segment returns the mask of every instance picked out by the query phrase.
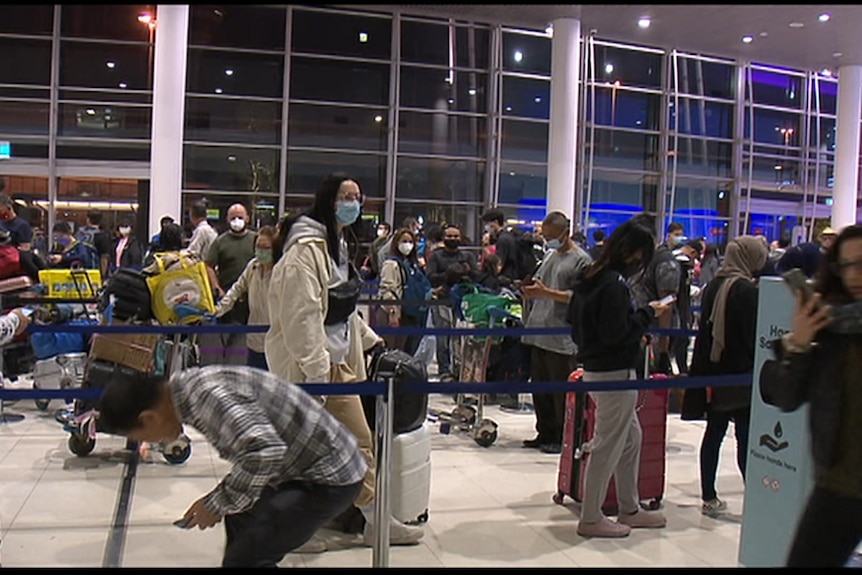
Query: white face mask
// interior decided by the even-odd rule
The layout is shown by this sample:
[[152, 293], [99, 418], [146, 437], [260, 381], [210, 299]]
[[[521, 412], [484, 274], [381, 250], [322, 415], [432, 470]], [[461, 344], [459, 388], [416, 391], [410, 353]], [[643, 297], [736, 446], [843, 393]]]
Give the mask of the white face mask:
[[387, 233], [386, 229], [382, 228], [381, 228], [377, 230], [377, 236], [380, 237], [384, 237]]
[[414, 243], [410, 242], [399, 243], [398, 249], [404, 256], [408, 256], [412, 252], [414, 248]]
[[245, 219], [238, 217], [230, 220], [230, 226], [231, 230], [238, 233], [245, 229]]
[[129, 235], [131, 231], [131, 227], [120, 227], [119, 230], [120, 234], [125, 237]]

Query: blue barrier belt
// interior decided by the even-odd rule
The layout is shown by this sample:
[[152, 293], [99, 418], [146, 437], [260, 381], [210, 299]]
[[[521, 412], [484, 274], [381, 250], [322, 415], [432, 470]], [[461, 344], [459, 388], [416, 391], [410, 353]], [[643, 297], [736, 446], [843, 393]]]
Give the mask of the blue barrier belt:
[[[421, 394], [486, 393], [553, 393], [669, 389], [678, 389], [751, 385], [752, 374], [636, 380], [624, 380], [601, 382], [530, 382], [520, 381], [498, 382], [411, 382], [399, 387], [399, 392]], [[30, 390], [12, 389], [0, 389], [0, 400], [39, 399], [98, 399], [104, 389], [78, 388], [62, 390], [34, 389]], [[342, 384], [329, 383], [299, 384], [310, 395], [384, 395], [388, 384], [381, 382], [366, 382], [364, 383]]]
[[[270, 326], [256, 325], [231, 325], [227, 324], [209, 325], [168, 326], [156, 325], [114, 325], [78, 324], [39, 325], [33, 324], [26, 330], [30, 333], [44, 332], [49, 333], [74, 333], [91, 334], [95, 333], [114, 334], [152, 334], [156, 335], [195, 334], [266, 333]], [[389, 335], [412, 335], [469, 336], [477, 337], [498, 336], [563, 335], [571, 335], [571, 328], [435, 328], [413, 327], [381, 327], [374, 328], [375, 333], [382, 336]], [[693, 337], [697, 335], [697, 330], [651, 329], [648, 333], [661, 336], [684, 337]]]

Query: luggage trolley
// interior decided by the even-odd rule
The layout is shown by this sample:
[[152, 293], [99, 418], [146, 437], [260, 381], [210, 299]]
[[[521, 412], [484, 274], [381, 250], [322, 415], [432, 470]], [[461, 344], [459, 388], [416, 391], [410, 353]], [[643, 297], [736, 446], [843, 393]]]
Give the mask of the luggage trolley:
[[[488, 447], [494, 443], [498, 436], [498, 425], [494, 420], [484, 418], [484, 394], [479, 393], [475, 407], [466, 404], [466, 394], [457, 394], [457, 404], [451, 413], [439, 413], [431, 415], [440, 420], [441, 432], [448, 433], [452, 426], [462, 431], [469, 432], [476, 443], [483, 447]], [[489, 336], [479, 336], [465, 335], [456, 337], [453, 347], [453, 364], [459, 366], [460, 382], [485, 382], [488, 369], [488, 365], [493, 338]], [[492, 328], [510, 321], [518, 321], [518, 317], [501, 308], [493, 306], [488, 308], [489, 322], [488, 327]], [[455, 325], [459, 328], [470, 328], [476, 326], [465, 320], [458, 320]]]

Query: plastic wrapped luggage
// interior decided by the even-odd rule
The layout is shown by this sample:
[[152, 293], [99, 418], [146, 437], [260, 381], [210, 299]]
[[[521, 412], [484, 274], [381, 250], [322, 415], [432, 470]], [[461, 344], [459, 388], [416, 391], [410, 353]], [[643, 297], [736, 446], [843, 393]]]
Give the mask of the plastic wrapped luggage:
[[[666, 481], [666, 447], [668, 404], [668, 389], [640, 390], [637, 411], [643, 434], [638, 483], [638, 490], [641, 501], [648, 501], [648, 509], [659, 509], [664, 494]], [[595, 422], [595, 404], [586, 392], [567, 393], [563, 446], [558, 475], [558, 490], [554, 497], [555, 503], [562, 504], [566, 495], [581, 503], [589, 457], [588, 446], [593, 437]], [[617, 511], [615, 482], [612, 477], [602, 511], [607, 515], [615, 515]], [[576, 371], [569, 380], [578, 381], [581, 374]]]
[[392, 516], [401, 522], [412, 524], [423, 523], [428, 520], [428, 514], [430, 495], [431, 467], [431, 437], [426, 425], [422, 424], [419, 428], [393, 437], [390, 484], [390, 508]]

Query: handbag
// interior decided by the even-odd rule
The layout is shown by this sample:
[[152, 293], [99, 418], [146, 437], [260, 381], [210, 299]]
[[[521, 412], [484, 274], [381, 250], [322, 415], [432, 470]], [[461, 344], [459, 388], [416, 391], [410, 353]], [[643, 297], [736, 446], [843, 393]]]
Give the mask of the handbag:
[[341, 285], [328, 289], [328, 305], [327, 312], [324, 322], [324, 326], [337, 325], [345, 322], [356, 309], [356, 305], [361, 293], [362, 281], [354, 265], [350, 262], [348, 272], [348, 281]]

